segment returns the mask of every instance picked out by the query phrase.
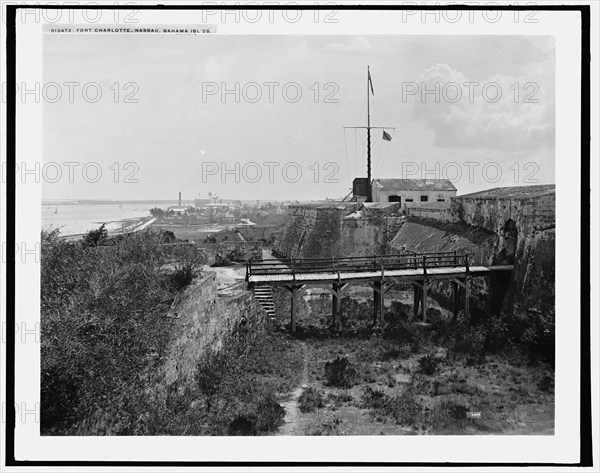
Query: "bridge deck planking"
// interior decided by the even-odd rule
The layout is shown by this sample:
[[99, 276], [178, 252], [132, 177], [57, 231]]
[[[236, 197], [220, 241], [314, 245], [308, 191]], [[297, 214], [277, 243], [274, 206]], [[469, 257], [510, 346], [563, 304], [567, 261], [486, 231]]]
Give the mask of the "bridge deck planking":
[[497, 266], [475, 266], [469, 267], [468, 273], [466, 267], [457, 267], [427, 268], [426, 272], [422, 268], [412, 269], [384, 270], [382, 276], [382, 271], [340, 272], [318, 273], [300, 273], [295, 275], [289, 274], [251, 274], [248, 278], [248, 283], [274, 284], [283, 283], [300, 283], [305, 284], [332, 281], [369, 280], [374, 280], [383, 278], [404, 279], [410, 280], [427, 278], [434, 279], [452, 279], [457, 277], [474, 276], [483, 276], [488, 275], [493, 272], [504, 271], [512, 271], [513, 265], [499, 265]]

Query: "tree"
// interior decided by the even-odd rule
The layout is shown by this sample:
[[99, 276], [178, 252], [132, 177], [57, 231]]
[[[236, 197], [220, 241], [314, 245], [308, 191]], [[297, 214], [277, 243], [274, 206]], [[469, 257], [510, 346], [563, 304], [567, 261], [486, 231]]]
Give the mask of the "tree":
[[108, 239], [108, 232], [103, 223], [98, 229], [94, 230], [90, 230], [84, 237], [82, 242], [84, 247], [95, 247], [104, 245]]

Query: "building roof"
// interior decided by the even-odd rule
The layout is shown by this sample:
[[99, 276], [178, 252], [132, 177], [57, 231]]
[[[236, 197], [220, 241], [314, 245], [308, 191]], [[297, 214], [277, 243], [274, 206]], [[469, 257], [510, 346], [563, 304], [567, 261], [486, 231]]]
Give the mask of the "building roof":
[[421, 191], [456, 191], [457, 189], [451, 181], [447, 179], [403, 179], [388, 178], [384, 179], [375, 179], [373, 184], [381, 190]]
[[494, 188], [468, 194], [457, 196], [459, 198], [493, 199], [518, 199], [539, 197], [545, 195], [555, 194], [555, 185], [535, 185], [533, 186], [524, 186], [502, 187]]

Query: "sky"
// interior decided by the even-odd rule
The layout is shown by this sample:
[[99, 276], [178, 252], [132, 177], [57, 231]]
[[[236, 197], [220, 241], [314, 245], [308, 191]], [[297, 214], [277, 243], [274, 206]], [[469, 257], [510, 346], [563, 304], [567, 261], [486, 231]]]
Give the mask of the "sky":
[[[492, 187], [554, 183], [555, 155], [555, 81], [554, 38], [539, 36], [269, 36], [92, 34], [88, 35], [58, 34], [44, 37], [44, 83], [57, 83], [62, 93], [59, 100], [44, 100], [44, 163], [58, 163], [64, 170], [62, 179], [44, 183], [43, 199], [176, 199], [179, 191], [186, 200], [212, 193], [228, 199], [257, 200], [307, 200], [343, 197], [351, 188], [353, 178], [366, 176], [366, 131], [342, 128], [366, 125], [367, 64], [370, 68], [373, 90], [369, 96], [372, 126], [386, 127], [393, 140], [382, 141], [382, 129], [372, 130], [373, 178], [450, 178], [462, 194]], [[68, 93], [70, 82], [75, 82], [72, 100]], [[68, 178], [68, 166], [75, 166], [72, 180]]]

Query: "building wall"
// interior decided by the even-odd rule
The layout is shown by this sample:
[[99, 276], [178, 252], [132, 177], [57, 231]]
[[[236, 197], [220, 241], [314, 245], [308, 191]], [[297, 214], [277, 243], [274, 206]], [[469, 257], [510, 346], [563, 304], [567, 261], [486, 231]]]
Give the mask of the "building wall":
[[405, 207], [405, 211], [409, 217], [426, 218], [432, 219], [440, 221], [451, 222], [455, 220], [451, 212], [450, 205], [450, 201], [448, 201], [447, 205], [439, 206], [431, 206], [409, 203]]
[[456, 195], [456, 191], [412, 191], [395, 190], [383, 189], [379, 189], [375, 186], [373, 186], [373, 200], [376, 202], [388, 202], [390, 196], [401, 195], [401, 206], [403, 211], [405, 208], [406, 199], [413, 199], [413, 203], [421, 203], [421, 196], [427, 196], [429, 203], [434, 202], [438, 202], [438, 199], [444, 199], [445, 202], [449, 202], [451, 198]]

